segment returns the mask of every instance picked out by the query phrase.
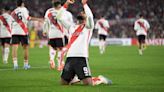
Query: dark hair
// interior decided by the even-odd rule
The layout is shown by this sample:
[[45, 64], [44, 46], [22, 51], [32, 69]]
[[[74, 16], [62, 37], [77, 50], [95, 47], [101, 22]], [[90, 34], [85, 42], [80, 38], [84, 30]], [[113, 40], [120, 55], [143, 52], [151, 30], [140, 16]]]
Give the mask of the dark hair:
[[139, 14], [139, 17], [144, 17], [143, 14]]
[[77, 16], [77, 20], [85, 20], [85, 18], [83, 16], [79, 15]]
[[21, 6], [22, 4], [23, 2], [24, 4], [24, 0], [17, 0], [16, 4], [18, 5], [16, 6]]
[[55, 1], [57, 2], [53, 2], [53, 6], [56, 7], [57, 7], [62, 4], [61, 3], [60, 1]]
[[4, 8], [5, 11], [9, 11], [10, 9], [10, 8], [7, 4]]

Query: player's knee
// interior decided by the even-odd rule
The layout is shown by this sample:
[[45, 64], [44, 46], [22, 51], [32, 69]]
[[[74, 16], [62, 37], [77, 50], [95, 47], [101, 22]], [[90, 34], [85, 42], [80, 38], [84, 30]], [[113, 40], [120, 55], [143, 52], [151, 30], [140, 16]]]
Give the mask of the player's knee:
[[61, 85], [69, 85], [69, 83], [62, 78], [61, 79], [60, 81]]

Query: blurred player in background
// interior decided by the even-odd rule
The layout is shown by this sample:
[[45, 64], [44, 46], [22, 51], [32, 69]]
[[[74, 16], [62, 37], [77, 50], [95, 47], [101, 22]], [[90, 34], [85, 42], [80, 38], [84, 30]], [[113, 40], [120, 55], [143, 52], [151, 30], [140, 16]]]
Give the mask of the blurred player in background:
[[14, 21], [12, 25], [12, 56], [14, 65], [14, 69], [18, 69], [18, 65], [17, 52], [19, 44], [21, 43], [22, 46], [24, 51], [24, 69], [26, 70], [30, 68], [30, 66], [28, 62], [29, 55], [27, 54], [29, 54], [28, 47], [29, 41], [29, 37], [28, 39], [29, 34], [27, 26], [28, 21], [30, 20], [34, 20], [43, 21], [40, 19], [29, 16], [29, 12], [25, 6], [25, 4], [23, 0], [17, 0], [17, 7], [11, 14], [14, 19]]
[[143, 51], [146, 47], [145, 39], [146, 39], [148, 29], [150, 28], [150, 25], [147, 20], [143, 18], [143, 14], [142, 16], [141, 14], [139, 19], [135, 21], [134, 28], [134, 29], [136, 32], [137, 38], [138, 36], [139, 48], [139, 54], [142, 55], [143, 53]]
[[0, 38], [2, 46], [2, 51], [3, 63], [6, 64], [8, 63], [8, 59], [10, 50], [10, 46], [11, 34], [11, 27], [13, 19], [11, 15], [10, 14], [10, 10], [8, 6], [5, 6], [5, 7], [2, 12], [2, 15], [0, 17]]
[[[63, 85], [67, 85], [75, 83], [81, 80], [82, 81], [84, 85], [97, 85], [103, 83], [107, 84], [111, 84], [111, 81], [106, 78], [102, 76], [96, 77], [91, 77], [91, 74], [88, 62], [88, 56], [89, 42], [91, 38], [93, 32], [94, 24], [93, 15], [88, 5], [87, 4], [87, 0], [82, 0], [84, 11], [83, 11], [78, 15], [77, 20], [78, 20], [76, 25], [70, 25], [69, 23], [65, 23], [68, 22], [61, 19], [63, 18], [60, 19], [61, 15], [63, 16], [64, 12], [63, 14], [62, 10], [64, 11], [68, 6], [68, 5], [73, 3], [75, 1], [71, 0], [67, 0], [67, 1], [62, 8], [59, 14], [59, 16], [57, 16], [62, 24], [68, 29], [70, 35], [68, 44], [62, 49], [63, 53], [66, 52], [67, 52], [67, 56], [66, 63], [62, 72], [61, 77], [61, 84]], [[77, 77], [75, 76], [76, 74], [77, 76]]]
[[48, 40], [49, 48], [49, 55], [50, 59], [49, 64], [50, 62], [50, 68], [53, 69], [55, 68], [55, 64], [54, 59], [57, 54], [58, 56], [57, 55], [58, 66], [57, 64], [58, 68], [57, 68], [60, 72], [63, 69], [64, 65], [64, 61], [60, 62], [59, 62], [61, 54], [62, 47], [63, 47], [65, 43], [64, 42], [64, 32], [65, 34], [63, 26], [60, 24], [56, 18], [58, 12], [61, 8], [61, 2], [59, 1], [54, 1], [53, 3], [53, 7], [47, 10], [45, 14], [44, 30], [44, 35], [47, 34], [48, 34], [48, 36], [49, 42]]
[[105, 52], [106, 44], [106, 39], [108, 35], [109, 30], [108, 30], [110, 26], [109, 25], [108, 21], [103, 17], [102, 17], [96, 22], [95, 29], [98, 29], [99, 45], [99, 50], [101, 55], [102, 54]]

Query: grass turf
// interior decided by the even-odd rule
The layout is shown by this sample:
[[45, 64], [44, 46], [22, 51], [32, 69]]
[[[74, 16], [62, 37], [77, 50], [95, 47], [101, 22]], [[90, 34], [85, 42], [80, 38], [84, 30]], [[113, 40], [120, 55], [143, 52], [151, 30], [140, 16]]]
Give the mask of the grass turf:
[[89, 86], [85, 86], [78, 84], [79, 85], [65, 86], [61, 86], [59, 82], [60, 82], [60, 74], [61, 73], [56, 70], [51, 70], [49, 69], [48, 60], [48, 49], [47, 47], [41, 48], [43, 49], [37, 48], [30, 49], [30, 58], [29, 60], [31, 67], [41, 67], [39, 68], [32, 68], [29, 70], [23, 70], [23, 55], [22, 50], [20, 47], [18, 54], [19, 52], [19, 70], [16, 71], [12, 70], [11, 54], [9, 60], [9, 64], [5, 65], [0, 62], [0, 92], [74, 92], [129, 92], [164, 92], [164, 47], [160, 46], [152, 46], [148, 47], [143, 56], [138, 55], [137, 47], [131, 46], [132, 47], [114, 46], [109, 46], [106, 51], [105, 54], [101, 55], [99, 53], [98, 47], [91, 47], [90, 50], [90, 56], [89, 60], [91, 71], [93, 76], [103, 75], [111, 79], [113, 79], [112, 80], [114, 84], [110, 86], [109, 85]]

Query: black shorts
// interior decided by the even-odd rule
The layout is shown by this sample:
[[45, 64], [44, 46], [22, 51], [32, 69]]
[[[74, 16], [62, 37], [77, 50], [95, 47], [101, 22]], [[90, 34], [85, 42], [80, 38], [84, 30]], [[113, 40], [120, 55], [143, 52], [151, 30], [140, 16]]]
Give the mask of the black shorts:
[[106, 35], [100, 34], [99, 35], [99, 40], [104, 40], [105, 41], [107, 37]]
[[0, 38], [0, 41], [1, 45], [5, 46], [3, 45], [5, 44], [10, 44], [11, 42], [11, 38]]
[[66, 46], [68, 43], [68, 37], [66, 36], [64, 36], [65, 44]]
[[138, 39], [139, 43], [145, 43], [145, 40], [146, 36], [144, 35], [138, 35]]
[[12, 35], [12, 40], [11, 41], [12, 45], [16, 44], [20, 44], [21, 43], [23, 45], [28, 45], [29, 43], [29, 39], [28, 35]]
[[61, 75], [61, 78], [68, 82], [69, 83], [74, 77], [76, 74], [78, 77], [78, 79], [82, 80], [86, 78], [91, 77], [91, 74], [90, 69], [88, 63], [88, 59], [87, 59], [83, 57], [67, 57], [65, 65]]
[[48, 44], [52, 47], [55, 48], [59, 48], [64, 46], [63, 41], [63, 39], [61, 38], [57, 38], [55, 39], [49, 39], [49, 40]]

